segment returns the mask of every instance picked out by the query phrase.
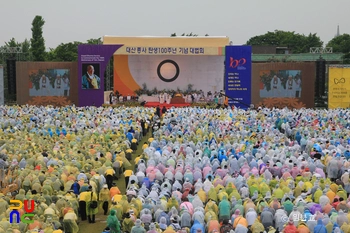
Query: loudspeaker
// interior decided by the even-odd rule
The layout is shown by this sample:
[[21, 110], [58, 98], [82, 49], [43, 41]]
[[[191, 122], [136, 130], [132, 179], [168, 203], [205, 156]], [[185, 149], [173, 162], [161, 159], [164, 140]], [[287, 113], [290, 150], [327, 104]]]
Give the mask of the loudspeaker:
[[316, 97], [320, 97], [325, 95], [326, 87], [326, 60], [325, 60], [321, 58], [316, 61], [316, 71], [315, 90], [315, 95]]
[[14, 59], [8, 59], [7, 62], [7, 70], [8, 88], [8, 94], [12, 95], [16, 95], [16, 60]]

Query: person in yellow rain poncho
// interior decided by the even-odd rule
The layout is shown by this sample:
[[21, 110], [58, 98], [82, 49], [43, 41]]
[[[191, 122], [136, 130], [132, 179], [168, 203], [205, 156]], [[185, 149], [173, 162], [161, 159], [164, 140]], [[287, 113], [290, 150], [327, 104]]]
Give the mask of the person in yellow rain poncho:
[[244, 212], [247, 213], [249, 209], [252, 209], [256, 211], [257, 209], [256, 205], [254, 203], [251, 199], [247, 199], [244, 203], [243, 205], [244, 207]]
[[64, 221], [63, 219], [64, 225], [64, 227], [67, 232], [78, 233], [79, 229], [78, 225], [77, 224], [77, 220], [78, 220], [77, 216], [74, 212], [73, 210], [69, 210], [64, 216]]
[[[90, 223], [95, 223], [95, 216], [98, 212], [98, 197], [96, 193], [94, 191], [93, 193], [92, 187], [91, 187], [85, 197], [86, 205], [86, 211], [89, 222]], [[95, 205], [92, 203], [96, 203]]]
[[170, 208], [175, 207], [177, 209], [179, 208], [179, 204], [175, 197], [171, 197], [173, 198], [170, 198], [167, 205], [167, 209], [172, 209]]
[[320, 203], [320, 198], [323, 194], [322, 190], [318, 187], [316, 191], [314, 192], [313, 197], [315, 203]]
[[110, 213], [112, 210], [116, 211], [116, 216], [120, 222], [121, 221], [122, 221], [123, 214], [124, 214], [122, 205], [120, 205], [120, 204], [116, 202], [112, 202], [112, 204], [110, 208]]
[[198, 196], [203, 203], [205, 203], [207, 200], [207, 196], [204, 190], [201, 188], [197, 193]]
[[205, 222], [209, 222], [211, 220], [219, 220], [218, 217], [217, 212], [211, 208], [208, 208], [205, 212], [205, 218], [204, 216]]
[[218, 200], [217, 196], [217, 192], [213, 187], [209, 190], [208, 195], [208, 199], [210, 199], [215, 202], [219, 201]]
[[260, 183], [259, 187], [259, 191], [260, 193], [263, 197], [267, 195], [266, 194], [267, 192], [271, 192], [271, 190], [269, 186], [266, 182], [265, 183], [264, 181]]
[[250, 186], [248, 183], [249, 187], [249, 191], [251, 196], [253, 196], [256, 191], [259, 191], [259, 185], [257, 183], [253, 182], [252, 182]]
[[109, 207], [110, 199], [111, 201], [110, 194], [110, 189], [109, 191], [108, 187], [107, 184], [103, 185], [103, 188], [99, 194], [99, 200], [102, 205], [102, 209], [104, 210], [104, 215], [108, 215], [107, 214]]
[[281, 189], [279, 185], [277, 185], [275, 190], [273, 192], [273, 196], [280, 200], [283, 198], [284, 194], [283, 190]]
[[256, 218], [254, 222], [250, 227], [250, 229], [252, 232], [253, 233], [259, 233], [264, 232], [265, 229], [262, 223]]
[[117, 202], [122, 206], [123, 210], [123, 213], [127, 213], [129, 209], [129, 205], [126, 195], [123, 195], [120, 201], [121, 202]]
[[217, 205], [213, 200], [209, 199], [205, 207], [205, 212], [209, 211], [210, 209], [217, 213], [219, 210]]
[[346, 192], [341, 185], [339, 185], [337, 190], [337, 194], [336, 192], [337, 196], [338, 196], [342, 198], [344, 199], [342, 200], [346, 200], [348, 195], [347, 194]]
[[132, 220], [129, 212], [127, 212], [123, 217], [122, 228], [123, 232], [127, 232], [131, 233], [131, 230], [134, 225], [135, 225], [133, 220]]
[[[229, 197], [227, 193], [224, 189], [223, 187], [221, 188], [220, 189], [217, 196], [218, 196], [218, 200], [219, 202], [223, 200], [225, 196], [226, 200], [228, 200], [228, 196]], [[220, 185], [216, 186], [219, 187], [219, 186]]]

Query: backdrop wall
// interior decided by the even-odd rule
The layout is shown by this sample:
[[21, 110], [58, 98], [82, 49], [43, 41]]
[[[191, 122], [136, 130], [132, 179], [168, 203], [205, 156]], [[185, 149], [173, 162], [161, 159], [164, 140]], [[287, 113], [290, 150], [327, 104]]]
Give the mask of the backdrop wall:
[[144, 82], [149, 90], [156, 88], [160, 90], [168, 89], [175, 90], [178, 88], [186, 91], [189, 84], [193, 85], [192, 89], [199, 90], [203, 90], [205, 93], [209, 91], [213, 92], [223, 90], [224, 82], [224, 56], [209, 56], [204, 55], [200, 56], [176, 55], [156, 55], [114, 55], [114, 90], [118, 90], [123, 95], [133, 95], [135, 90], [141, 89]]

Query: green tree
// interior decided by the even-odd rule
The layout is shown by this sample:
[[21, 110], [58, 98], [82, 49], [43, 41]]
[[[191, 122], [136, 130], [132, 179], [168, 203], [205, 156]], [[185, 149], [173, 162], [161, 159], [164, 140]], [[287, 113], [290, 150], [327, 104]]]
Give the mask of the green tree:
[[0, 64], [1, 64], [7, 61], [4, 60], [11, 58], [10, 59], [14, 58], [19, 60], [20, 61], [26, 61], [30, 60], [30, 43], [26, 38], [23, 42], [19, 42], [14, 39], [16, 38], [12, 38], [7, 42], [5, 42], [4, 46], [1, 46], [1, 48], [20, 48], [22, 49], [22, 53], [11, 53], [3, 54], [3, 56], [0, 56]]
[[102, 39], [100, 38], [95, 39], [91, 38], [92, 39], [87, 40], [87, 44], [94, 44], [98, 45], [99, 44], [103, 44]]
[[307, 36], [293, 32], [277, 30], [273, 32], [267, 32], [266, 34], [255, 36], [249, 39], [246, 44], [249, 45], [272, 46], [284, 46], [292, 49], [293, 53], [307, 53], [310, 51], [310, 47], [322, 47], [323, 43], [316, 33], [311, 35], [311, 33]]
[[9, 42], [5, 42], [5, 46], [8, 47], [20, 47], [20, 43], [15, 40], [15, 38], [11, 38]]
[[[14, 37], [9, 40], [11, 41], [5, 42], [4, 48], [12, 48], [21, 47], [21, 43], [17, 42]], [[9, 59], [16, 58], [17, 54], [15, 53], [6, 53], [8, 54], [4, 54], [5, 59], [3, 60]], [[5, 60], [4, 62], [6, 62]]]
[[343, 60], [344, 58], [344, 63], [349, 64], [350, 64], [350, 35], [348, 34], [344, 34], [334, 38], [328, 42], [327, 47], [332, 47], [334, 52], [344, 53]]
[[46, 56], [45, 47], [45, 41], [43, 37], [43, 27], [45, 23], [44, 19], [40, 16], [35, 16], [32, 23], [32, 29], [31, 27], [32, 32], [31, 45], [31, 50], [34, 62], [35, 61], [44, 61]]
[[21, 43], [22, 51], [21, 60], [24, 61], [30, 61], [31, 59], [30, 44], [29, 40], [25, 39], [24, 42]]
[[50, 52], [49, 50], [47, 57], [47, 60], [52, 61], [68, 61], [66, 62], [73, 61], [77, 61], [78, 57], [78, 45], [82, 44], [82, 42], [74, 41], [75, 42], [63, 43], [62, 43], [59, 45], [54, 49], [50, 48]]

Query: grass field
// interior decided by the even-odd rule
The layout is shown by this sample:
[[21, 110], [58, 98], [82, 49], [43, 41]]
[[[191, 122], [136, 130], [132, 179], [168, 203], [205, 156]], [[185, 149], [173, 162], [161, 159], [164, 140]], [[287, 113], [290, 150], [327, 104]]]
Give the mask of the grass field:
[[[80, 222], [79, 227], [79, 233], [101, 233], [106, 226], [106, 222], [107, 216], [103, 215], [103, 211], [100, 205], [98, 215], [96, 215], [95, 223], [93, 224], [89, 224], [88, 221]], [[139, 143], [138, 148], [137, 150], [133, 152], [133, 158], [131, 162], [131, 163], [134, 169], [134, 159], [138, 156], [142, 154], [142, 146], [147, 139], [151, 136], [151, 132], [149, 132], [146, 136], [142, 138], [142, 139]], [[125, 194], [125, 180], [123, 175], [121, 175], [121, 177], [116, 182], [118, 187], [122, 193], [123, 194]]]

